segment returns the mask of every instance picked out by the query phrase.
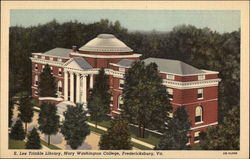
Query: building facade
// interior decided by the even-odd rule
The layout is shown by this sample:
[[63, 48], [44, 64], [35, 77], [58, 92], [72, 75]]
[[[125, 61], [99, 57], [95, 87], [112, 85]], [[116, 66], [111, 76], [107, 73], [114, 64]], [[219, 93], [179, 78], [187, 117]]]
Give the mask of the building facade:
[[[70, 49], [60, 48], [56, 48], [43, 53], [33, 53], [31, 58], [32, 62], [32, 96], [35, 98], [39, 98], [40, 101], [50, 101], [56, 103], [61, 113], [66, 109], [64, 105], [76, 103], [83, 103], [86, 110], [88, 94], [89, 90], [93, 87], [95, 75], [98, 74], [99, 68], [105, 68], [105, 74], [107, 74], [109, 78], [110, 91], [112, 94], [112, 103], [110, 106], [110, 115], [114, 117], [120, 114], [120, 108], [123, 103], [121, 96], [124, 85], [124, 77], [125, 73], [131, 66], [133, 62], [139, 60], [141, 54], [132, 53], [134, 51], [113, 35], [109, 34], [101, 34], [78, 49], [74, 46]], [[149, 58], [142, 60], [147, 64], [153, 62], [158, 65], [159, 73], [163, 80], [163, 84], [166, 88], [174, 110], [179, 107], [184, 105], [189, 114], [189, 117], [192, 122], [190, 134], [191, 137], [189, 142], [191, 145], [199, 142], [199, 132], [204, 131], [210, 126], [218, 124], [218, 85], [220, 80], [218, 77], [218, 72], [206, 70], [201, 70], [180, 61], [174, 60], [155, 58]], [[39, 91], [38, 89], [39, 75], [47, 63], [50, 67], [55, 78], [57, 87], [57, 98], [47, 97], [39, 97]]]

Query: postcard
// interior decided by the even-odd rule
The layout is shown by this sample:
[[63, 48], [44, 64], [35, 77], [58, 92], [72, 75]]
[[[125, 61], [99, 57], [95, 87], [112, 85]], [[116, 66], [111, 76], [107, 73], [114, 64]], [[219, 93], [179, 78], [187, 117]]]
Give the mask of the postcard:
[[91, 1], [6, 1], [2, 2], [1, 21], [1, 133], [0, 158], [141, 158], [249, 158], [249, 21], [249, 2], [245, 1], [236, 2], [231, 1]]

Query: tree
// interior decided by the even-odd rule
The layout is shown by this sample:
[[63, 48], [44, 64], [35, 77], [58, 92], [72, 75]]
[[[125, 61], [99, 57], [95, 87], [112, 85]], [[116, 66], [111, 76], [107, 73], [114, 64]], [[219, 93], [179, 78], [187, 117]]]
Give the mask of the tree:
[[191, 126], [191, 121], [189, 121], [188, 117], [188, 113], [183, 106], [179, 107], [178, 107], [176, 111], [174, 113], [173, 117], [167, 125], [166, 129], [162, 138], [160, 141], [160, 142], [156, 147], [155, 149], [160, 150], [185, 150], [190, 148], [186, 145], [188, 142], [189, 138], [188, 134], [190, 130]]
[[10, 98], [9, 100], [9, 104], [8, 115], [9, 119], [7, 120], [9, 120], [8, 125], [8, 127], [11, 127], [12, 123], [13, 111], [14, 107], [14, 103], [13, 99]]
[[41, 130], [41, 132], [47, 135], [48, 135], [48, 145], [50, 145], [50, 135], [55, 134], [58, 132], [59, 128], [59, 116], [55, 113], [57, 113], [57, 108], [54, 103], [46, 102], [41, 104], [41, 108], [40, 110], [38, 122], [39, 126], [39, 130]]
[[23, 127], [22, 121], [19, 119], [19, 121], [18, 119], [13, 127], [12, 127], [10, 135], [10, 138], [16, 140], [21, 140], [25, 139], [25, 133]]
[[162, 85], [162, 79], [159, 75], [156, 63], [152, 63], [146, 66], [143, 61], [136, 61], [132, 66], [125, 75], [125, 86], [123, 92], [124, 106], [121, 114], [122, 118], [126, 119], [130, 122], [134, 124], [138, 124], [139, 136], [144, 137], [145, 126], [152, 129], [163, 130], [165, 129], [165, 124], [169, 119], [168, 117], [170, 112], [173, 110], [169, 102], [165, 86]]
[[86, 137], [86, 136], [90, 134], [90, 132], [88, 124], [85, 122], [87, 121], [86, 112], [84, 112], [82, 104], [77, 104], [76, 106], [72, 106], [68, 105], [67, 107], [67, 111], [65, 113], [64, 111], [64, 116], [65, 120], [62, 122], [61, 131], [61, 132], [64, 136], [67, 143], [72, 149], [76, 149], [82, 144]]
[[25, 124], [25, 133], [27, 133], [27, 123], [30, 123], [32, 120], [33, 114], [34, 116], [33, 108], [33, 104], [31, 102], [31, 98], [27, 96], [23, 96], [22, 98], [21, 96], [19, 107], [18, 106], [19, 113], [18, 115], [20, 118]]
[[93, 88], [93, 90], [91, 90], [90, 96], [88, 99], [88, 109], [91, 116], [90, 115], [90, 119], [96, 122], [96, 126], [97, 126], [97, 122], [103, 120], [104, 117], [109, 113], [110, 109], [110, 102], [111, 95], [109, 91], [108, 78], [106, 74], [105, 76], [105, 72], [103, 68], [101, 69], [100, 69], [99, 73], [95, 78], [95, 82]]
[[40, 137], [38, 133], [36, 128], [33, 128], [29, 135], [28, 136], [28, 140], [25, 146], [26, 146], [26, 149], [41, 149], [42, 145], [41, 147], [40, 138]]
[[111, 121], [111, 127], [109, 128], [108, 129], [106, 133], [102, 135], [100, 140], [99, 142], [99, 146], [101, 150], [128, 150], [132, 149], [132, 145], [131, 140], [128, 123], [128, 121], [119, 119], [115, 119]]
[[239, 150], [240, 148], [240, 111], [239, 106], [235, 106], [230, 110], [228, 114], [224, 119], [224, 123], [221, 124], [217, 126], [209, 128], [206, 132], [201, 132], [200, 135], [201, 141], [201, 145], [202, 149], [209, 150]]
[[48, 64], [46, 64], [44, 68], [42, 73], [39, 76], [39, 85], [38, 83], [39, 95], [41, 97], [56, 97], [56, 92], [55, 77], [51, 74], [51, 70]]

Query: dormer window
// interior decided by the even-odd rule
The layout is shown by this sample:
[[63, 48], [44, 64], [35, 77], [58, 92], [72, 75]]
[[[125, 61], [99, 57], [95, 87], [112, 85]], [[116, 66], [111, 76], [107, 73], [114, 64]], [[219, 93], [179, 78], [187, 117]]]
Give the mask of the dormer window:
[[170, 80], [174, 80], [174, 75], [170, 74], [167, 74], [166, 77], [166, 79]]
[[125, 68], [119, 67], [119, 71], [124, 72], [125, 72]]
[[198, 80], [205, 80], [205, 75], [198, 75]]

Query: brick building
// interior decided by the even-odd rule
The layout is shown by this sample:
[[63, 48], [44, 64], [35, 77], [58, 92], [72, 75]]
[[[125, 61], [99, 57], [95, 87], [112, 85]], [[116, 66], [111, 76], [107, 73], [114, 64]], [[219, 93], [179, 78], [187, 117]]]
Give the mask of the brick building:
[[[124, 75], [134, 61], [139, 60], [140, 54], [133, 53], [133, 50], [127, 46], [121, 41], [111, 34], [101, 34], [78, 49], [74, 45], [72, 49], [56, 48], [43, 53], [32, 53], [32, 96], [39, 99], [41, 101], [50, 101], [56, 103], [58, 107], [59, 114], [66, 110], [66, 104], [83, 103], [86, 110], [87, 100], [89, 89], [93, 88], [94, 78], [100, 68], [105, 68], [105, 72], [109, 77], [110, 90], [112, 94], [112, 103], [110, 107], [111, 112], [110, 113], [111, 116], [116, 116], [120, 114], [120, 107], [123, 103], [121, 96], [124, 84]], [[190, 120], [192, 121], [192, 125], [190, 133], [190, 145], [199, 142], [199, 132], [205, 130], [210, 126], [218, 124], [218, 84], [220, 80], [218, 77], [218, 72], [198, 69], [192, 66], [177, 60], [154, 58], [148, 58], [143, 60], [147, 64], [154, 62], [158, 65], [160, 75], [163, 79], [163, 85], [165, 85], [171, 101], [174, 110], [180, 106], [184, 106], [189, 113]], [[39, 97], [38, 84], [39, 76], [45, 64], [49, 64], [52, 71], [53, 76], [55, 76], [57, 88], [57, 98], [45, 97]]]

